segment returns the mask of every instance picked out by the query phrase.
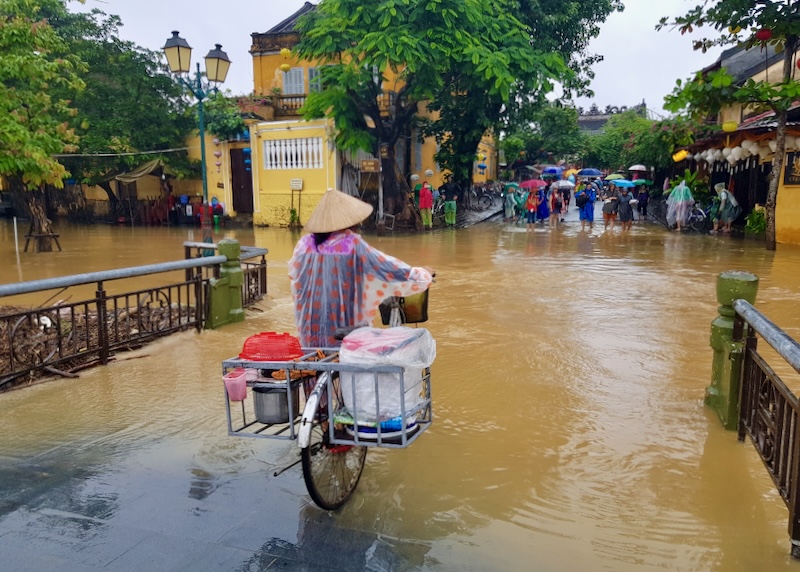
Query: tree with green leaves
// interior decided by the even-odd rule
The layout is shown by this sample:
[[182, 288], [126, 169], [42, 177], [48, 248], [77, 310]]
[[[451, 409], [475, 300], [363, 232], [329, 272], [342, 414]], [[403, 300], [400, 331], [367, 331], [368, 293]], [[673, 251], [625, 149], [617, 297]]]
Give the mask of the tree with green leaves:
[[584, 163], [593, 167], [612, 170], [624, 169], [630, 164], [643, 161], [638, 154], [636, 141], [649, 132], [654, 123], [635, 110], [630, 110], [612, 116], [604, 126], [602, 133], [587, 137], [586, 148], [582, 158]]
[[[468, 181], [475, 150], [483, 134], [490, 130], [507, 133], [516, 132], [526, 139], [526, 158], [539, 154], [535, 134], [537, 129], [529, 126], [541, 119], [540, 113], [547, 113], [552, 108], [544, 96], [552, 90], [554, 80], [559, 82], [567, 94], [590, 95], [589, 83], [594, 76], [591, 67], [603, 57], [587, 52], [588, 42], [599, 33], [599, 26], [614, 11], [621, 11], [624, 5], [618, 0], [515, 0], [496, 4], [496, 10], [504, 14], [512, 14], [527, 27], [530, 46], [538, 56], [531, 67], [514, 68], [514, 61], [510, 66], [515, 77], [509, 96], [480, 88], [480, 75], [464, 89], [458, 83], [465, 80], [460, 62], [446, 77], [442, 87], [434, 97], [429, 108], [439, 111], [439, 120], [427, 126], [427, 133], [436, 136], [441, 146], [436, 161], [454, 171], [459, 179]], [[554, 144], [552, 151], [556, 154], [569, 154], [572, 148], [580, 148], [580, 137], [559, 139], [567, 145]], [[496, 38], [502, 46], [503, 38]]]
[[443, 81], [428, 104], [428, 109], [436, 114], [436, 119], [425, 124], [424, 133], [435, 137], [441, 148], [436, 157], [438, 163], [453, 174], [456, 181], [464, 188], [470, 185], [476, 150], [483, 136], [498, 126], [504, 113], [532, 97], [541, 98], [553, 88], [555, 81], [564, 81], [571, 75], [558, 54], [542, 51], [532, 44], [527, 28], [511, 13], [517, 2], [495, 2], [492, 7], [495, 12], [490, 25], [481, 24], [470, 31], [482, 41], [462, 54], [453, 53], [448, 67], [442, 66], [441, 75]]
[[[501, 142], [501, 147], [507, 157], [519, 157], [520, 152], [524, 151], [525, 160], [531, 162], [569, 160], [582, 153], [585, 146], [585, 137], [582, 133], [578, 124], [578, 112], [576, 108], [563, 105], [559, 102], [553, 102], [544, 106], [531, 116], [530, 122], [517, 126], [516, 130], [505, 135]], [[518, 142], [522, 142], [521, 148]]]
[[699, 72], [687, 83], [679, 82], [674, 92], [666, 98], [666, 107], [672, 111], [688, 110], [694, 117], [717, 113], [726, 106], [737, 103], [751, 108], [774, 111], [777, 123], [775, 153], [765, 208], [767, 217], [766, 248], [773, 251], [776, 247], [775, 210], [781, 172], [784, 164], [786, 147], [785, 142], [788, 111], [793, 102], [800, 99], [800, 82], [793, 80], [793, 64], [800, 34], [800, 13], [797, 2], [766, 0], [719, 0], [714, 3], [702, 2], [684, 15], [671, 21], [667, 18], [661, 19], [658, 29], [675, 26], [683, 34], [693, 32], [695, 28], [707, 27], [717, 31], [718, 37], [705, 37], [694, 41], [693, 48], [705, 51], [713, 45], [739, 44], [748, 49], [767, 44], [773, 45], [777, 51], [784, 53], [781, 79], [775, 83], [750, 79], [739, 85], [735, 84], [731, 75], [724, 68], [705, 75]]
[[232, 140], [246, 131], [246, 127], [239, 104], [239, 98], [234, 98], [229, 91], [227, 93], [217, 92], [211, 95], [204, 105], [205, 125], [207, 130], [217, 136], [224, 140]]
[[96, 9], [86, 13], [58, 13], [49, 18], [55, 31], [62, 39], [65, 52], [77, 55], [87, 64], [81, 75], [87, 89], [73, 97], [73, 105], [78, 111], [73, 123], [80, 138], [79, 156], [61, 158], [75, 178], [90, 185], [98, 185], [106, 191], [114, 213], [118, 199], [111, 185], [115, 176], [152, 159], [160, 158], [179, 174], [195, 174], [185, 151], [159, 154], [150, 151], [184, 148], [186, 135], [196, 126], [196, 120], [188, 110], [188, 100], [183, 89], [173, 78], [164, 64], [160, 53], [149, 51], [119, 37], [120, 19]]
[[530, 28], [531, 41], [536, 48], [544, 52], [558, 53], [574, 73], [565, 79], [563, 86], [566, 92], [577, 95], [588, 96], [592, 95], [589, 85], [594, 76], [591, 66], [603, 60], [602, 55], [593, 54], [588, 51], [589, 42], [598, 35], [600, 26], [611, 13], [625, 9], [622, 0], [517, 0], [518, 8], [514, 12], [521, 21]]
[[[0, 173], [8, 179], [12, 188], [18, 192], [27, 191], [27, 201], [36, 235], [52, 234], [51, 221], [46, 217], [43, 186], [51, 185], [61, 189], [67, 170], [52, 156], [75, 150], [79, 139], [70, 123], [77, 112], [72, 101], [83, 89], [84, 85], [78, 74], [86, 68], [80, 58], [67, 53], [64, 42], [43, 16], [43, 9], [58, 11], [65, 9], [59, 0], [4, 0], [0, 6], [0, 134]], [[50, 239], [43, 235], [38, 241], [37, 250], [52, 250]]]
[[[563, 67], [558, 56], [544, 53], [532, 46], [525, 26], [512, 15], [516, 1], [482, 2], [478, 0], [386, 0], [368, 6], [359, 0], [326, 0], [298, 23], [301, 41], [294, 51], [302, 59], [321, 62], [323, 91], [308, 95], [303, 111], [306, 118], [331, 116], [336, 122], [336, 143], [341, 148], [377, 151], [379, 145], [387, 149], [383, 172], [394, 174], [394, 146], [400, 138], [409, 136], [424, 101], [437, 117], [426, 123], [426, 133], [437, 137], [444, 151], [437, 157], [459, 182], [467, 182], [480, 138], [496, 121], [504, 102], [509, 101], [515, 87], [538, 88], [545, 79], [556, 75], [551, 69]], [[384, 177], [384, 188], [391, 194], [395, 187], [395, 177]], [[396, 89], [383, 94], [383, 83], [395, 80]]]

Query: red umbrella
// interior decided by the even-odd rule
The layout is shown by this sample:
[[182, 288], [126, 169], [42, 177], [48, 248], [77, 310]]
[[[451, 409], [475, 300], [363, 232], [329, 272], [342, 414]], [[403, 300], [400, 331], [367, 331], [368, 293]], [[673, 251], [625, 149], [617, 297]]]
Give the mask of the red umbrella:
[[527, 180], [519, 183], [520, 188], [536, 188], [545, 187], [548, 185], [545, 181], [538, 179]]

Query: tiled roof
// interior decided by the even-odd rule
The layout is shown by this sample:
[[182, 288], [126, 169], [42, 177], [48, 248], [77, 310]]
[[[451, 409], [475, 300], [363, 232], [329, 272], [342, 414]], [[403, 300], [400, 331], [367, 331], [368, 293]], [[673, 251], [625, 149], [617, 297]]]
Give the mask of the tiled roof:
[[764, 47], [755, 47], [748, 49], [738, 46], [725, 50], [719, 57], [715, 63], [703, 69], [704, 73], [724, 67], [733, 78], [736, 84], [741, 83], [777, 63], [783, 59], [783, 53], [775, 53], [774, 46], [768, 45]]
[[298, 19], [305, 14], [315, 10], [316, 6], [310, 2], [306, 2], [302, 8], [269, 30], [264, 34], [276, 34], [293, 32]]

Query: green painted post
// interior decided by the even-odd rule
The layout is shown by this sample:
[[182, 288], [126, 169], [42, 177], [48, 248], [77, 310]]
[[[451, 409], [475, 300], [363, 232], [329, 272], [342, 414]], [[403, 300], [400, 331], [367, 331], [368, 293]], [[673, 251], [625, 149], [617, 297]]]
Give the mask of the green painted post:
[[729, 430], [737, 430], [738, 418], [738, 406], [742, 351], [742, 342], [733, 342], [732, 337], [735, 313], [733, 302], [737, 299], [744, 299], [754, 305], [758, 287], [759, 278], [751, 273], [740, 271], [729, 271], [720, 274], [717, 279], [717, 295], [719, 316], [711, 323], [710, 345], [714, 351], [712, 366], [712, 383], [706, 388], [705, 403], [716, 411], [724, 427]]
[[218, 242], [218, 253], [227, 257], [227, 262], [222, 264], [219, 278], [210, 280], [209, 314], [206, 324], [207, 328], [214, 329], [226, 324], [243, 321], [245, 316], [242, 304], [242, 295], [243, 273], [240, 263], [240, 243], [235, 240], [225, 239]]

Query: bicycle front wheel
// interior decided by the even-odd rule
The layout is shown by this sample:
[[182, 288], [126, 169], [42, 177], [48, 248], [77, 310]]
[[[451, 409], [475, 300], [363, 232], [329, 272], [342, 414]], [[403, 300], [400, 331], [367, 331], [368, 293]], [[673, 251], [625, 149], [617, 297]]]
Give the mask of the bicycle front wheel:
[[704, 212], [700, 209], [696, 209], [691, 215], [690, 226], [693, 230], [697, 232], [701, 232], [705, 230], [707, 220]]
[[[304, 478], [308, 492], [315, 504], [326, 510], [336, 510], [345, 504], [357, 486], [364, 468], [367, 448], [362, 446], [330, 444], [327, 395], [324, 399], [320, 399], [313, 417], [313, 422], [308, 446], [301, 449], [301, 459]], [[342, 403], [338, 379], [329, 384], [333, 389], [333, 410], [336, 411]], [[335, 433], [344, 430], [335, 426]]]
[[487, 195], [484, 195], [480, 197], [479, 202], [480, 207], [484, 209], [484, 210], [489, 208], [493, 205], [494, 201], [491, 197]]

